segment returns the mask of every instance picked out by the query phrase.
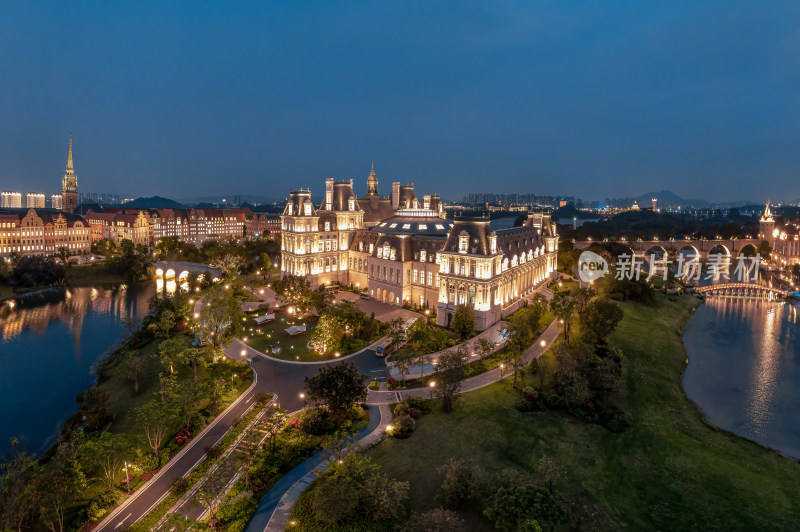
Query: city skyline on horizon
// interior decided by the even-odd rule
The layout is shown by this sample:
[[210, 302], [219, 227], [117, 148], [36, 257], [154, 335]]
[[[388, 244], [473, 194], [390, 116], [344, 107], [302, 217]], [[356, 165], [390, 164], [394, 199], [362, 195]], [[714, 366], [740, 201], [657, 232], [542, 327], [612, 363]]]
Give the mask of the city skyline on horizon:
[[0, 138], [3, 188], [48, 192], [63, 167], [63, 150], [70, 131], [76, 140], [76, 166], [84, 189], [176, 197], [216, 195], [223, 187], [241, 195], [287, 196], [286, 183], [315, 183], [327, 177], [362, 179], [374, 159], [382, 183], [413, 181], [420, 188], [454, 200], [467, 191], [530, 192], [598, 199], [669, 189], [682, 197], [732, 201], [800, 198], [798, 134], [800, 38], [794, 25], [800, 6], [789, 2], [772, 3], [768, 9], [743, 2], [666, 5], [519, 4], [509, 2], [459, 4], [457, 11], [445, 4], [317, 5], [224, 6], [136, 5], [4, 5], [0, 11], [0, 69], [16, 73], [5, 81]]
[[[602, 198], [594, 198], [582, 197], [579, 193], [567, 191], [551, 193], [538, 193], [522, 189], [502, 192], [490, 192], [486, 190], [478, 190], [462, 191], [461, 196], [448, 198], [443, 196], [443, 200], [458, 203], [469, 194], [522, 195], [534, 195], [546, 197], [572, 197], [587, 203], [596, 202], [604, 202], [610, 199], [619, 200], [630, 200], [657, 193], [667, 192], [678, 196], [684, 200], [699, 200], [714, 204], [749, 203], [757, 204], [765, 201], [772, 204], [787, 204], [792, 205], [800, 201], [798, 198], [771, 200], [755, 200], [751, 198], [742, 198], [731, 200], [717, 200], [713, 198], [692, 197], [686, 196], [669, 189], [654, 190], [637, 193], [623, 194], [615, 196], [609, 195]], [[225, 202], [229, 198], [242, 198], [246, 202], [250, 199], [254, 201], [263, 201], [261, 198], [277, 202], [285, 201], [291, 191], [301, 189], [310, 189], [314, 198], [322, 198], [324, 192], [317, 191], [307, 185], [287, 188], [283, 197], [279, 194], [261, 192], [261, 193], [212, 193], [195, 196], [177, 196], [163, 195], [158, 193], [150, 194], [142, 192], [125, 191], [119, 192], [115, 190], [108, 189], [101, 191], [95, 189], [79, 194], [106, 195], [132, 199], [154, 197], [160, 197], [180, 202], [189, 202], [202, 198], [204, 202], [211, 198], [218, 197], [220, 202]], [[15, 189], [0, 182], [0, 190], [18, 192], [24, 197], [29, 194], [44, 194], [49, 199], [52, 194], [61, 195], [61, 191]], [[349, 177], [345, 178], [334, 178], [338, 181], [353, 179], [354, 189], [362, 193], [360, 181], [363, 181], [363, 191], [366, 191], [366, 177], [362, 180]], [[68, 140], [68, 149], [67, 162], [65, 168], [68, 171], [72, 170], [72, 134]], [[389, 189], [383, 195], [388, 195], [392, 184], [379, 179], [383, 184], [381, 191], [385, 188]], [[414, 180], [400, 180], [401, 184], [414, 183]], [[374, 159], [371, 163], [371, 169], [374, 170]]]

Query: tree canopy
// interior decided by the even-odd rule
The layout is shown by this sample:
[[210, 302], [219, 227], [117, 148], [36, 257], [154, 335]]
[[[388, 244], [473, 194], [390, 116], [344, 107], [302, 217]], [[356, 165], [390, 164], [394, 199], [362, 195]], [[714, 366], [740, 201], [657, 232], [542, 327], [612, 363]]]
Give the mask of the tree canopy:
[[365, 401], [367, 397], [367, 389], [365, 383], [366, 378], [360, 374], [355, 366], [345, 363], [322, 367], [316, 376], [305, 378], [305, 388], [308, 399], [326, 406], [333, 415], [340, 415], [351, 406], [359, 402]]

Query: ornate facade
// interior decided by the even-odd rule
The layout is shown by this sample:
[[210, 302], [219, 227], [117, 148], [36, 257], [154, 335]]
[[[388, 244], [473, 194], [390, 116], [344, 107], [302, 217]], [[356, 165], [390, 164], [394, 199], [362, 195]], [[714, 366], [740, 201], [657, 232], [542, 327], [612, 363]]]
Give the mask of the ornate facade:
[[325, 183], [325, 197], [319, 206], [313, 204], [310, 190], [292, 191], [281, 219], [281, 268], [284, 274], [305, 275], [313, 287], [333, 283], [350, 284], [380, 301], [396, 305], [408, 304], [436, 309], [438, 324], [448, 325], [458, 305], [469, 304], [475, 309], [477, 329], [482, 331], [519, 308], [536, 286], [549, 278], [556, 268], [557, 236], [549, 215], [531, 214], [523, 227], [493, 231], [487, 218], [446, 218], [438, 195], [426, 195], [419, 201], [412, 184], [393, 183], [389, 197], [379, 196], [377, 178], [373, 166], [367, 180], [367, 195], [361, 199], [355, 195], [352, 180], [337, 182], [328, 178]]

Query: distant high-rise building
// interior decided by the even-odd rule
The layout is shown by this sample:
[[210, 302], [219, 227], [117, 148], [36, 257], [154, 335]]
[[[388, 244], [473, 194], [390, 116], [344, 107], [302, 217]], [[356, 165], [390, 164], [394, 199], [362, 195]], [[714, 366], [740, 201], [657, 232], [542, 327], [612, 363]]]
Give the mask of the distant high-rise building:
[[0, 206], [3, 208], [22, 208], [22, 195], [20, 192], [10, 191], [3, 191], [0, 194]]
[[66, 212], [72, 213], [76, 212], [78, 195], [77, 177], [74, 171], [73, 165], [72, 146], [72, 140], [70, 135], [69, 143], [67, 167], [62, 182], [62, 210]]
[[26, 208], [45, 208], [46, 199], [44, 193], [32, 193], [30, 192], [26, 194]]
[[653, 212], [656, 212], [657, 210], [657, 205], [658, 199], [656, 198], [652, 198], [652, 208]]
[[51, 205], [50, 205], [52, 209], [61, 210], [63, 209], [63, 198], [62, 194], [58, 193], [59, 194], [52, 194], [51, 197]]

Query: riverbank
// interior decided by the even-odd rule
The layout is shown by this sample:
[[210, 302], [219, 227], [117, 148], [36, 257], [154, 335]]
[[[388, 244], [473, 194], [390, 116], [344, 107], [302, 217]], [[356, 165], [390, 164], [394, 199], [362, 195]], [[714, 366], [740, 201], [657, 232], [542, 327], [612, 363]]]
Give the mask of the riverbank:
[[[640, 529], [800, 529], [800, 511], [793, 497], [800, 487], [800, 465], [755, 443], [709, 425], [682, 390], [681, 381], [687, 358], [680, 336], [699, 300], [689, 296], [666, 296], [658, 293], [654, 306], [621, 302], [625, 315], [609, 342], [622, 350], [628, 362], [627, 385], [632, 427], [618, 435], [596, 425], [583, 423], [556, 411], [523, 413], [513, 408], [517, 396], [501, 383], [463, 395], [452, 414], [433, 413], [419, 419], [413, 436], [405, 440], [388, 439], [369, 453], [388, 476], [411, 483], [409, 506], [412, 512], [424, 512], [439, 506], [436, 497], [443, 478], [436, 470], [451, 457], [470, 459], [491, 473], [510, 467], [531, 478], [537, 475], [533, 462], [546, 455], [566, 471], [564, 476], [555, 482], [554, 491], [578, 507], [596, 505], [618, 525]], [[476, 509], [460, 510], [470, 530], [492, 530], [492, 524]], [[546, 353], [544, 363], [553, 363], [552, 355]]]
[[800, 407], [800, 376], [795, 370], [795, 362], [800, 349], [800, 320], [797, 305], [788, 302], [724, 297], [712, 297], [699, 307], [687, 325], [683, 338], [688, 353], [688, 364], [682, 380], [687, 396], [698, 405], [709, 422], [733, 433], [756, 441], [792, 459], [800, 459], [800, 441], [796, 428], [796, 413]]
[[15, 287], [5, 282], [0, 282], [0, 303], [9, 300], [27, 297], [41, 293], [46, 293], [70, 287], [87, 287], [100, 285], [105, 286], [115, 286], [127, 283], [124, 277], [114, 272], [109, 270], [107, 266], [101, 263], [84, 265], [71, 265], [65, 272], [63, 283], [56, 285], [42, 285], [23, 288]]

